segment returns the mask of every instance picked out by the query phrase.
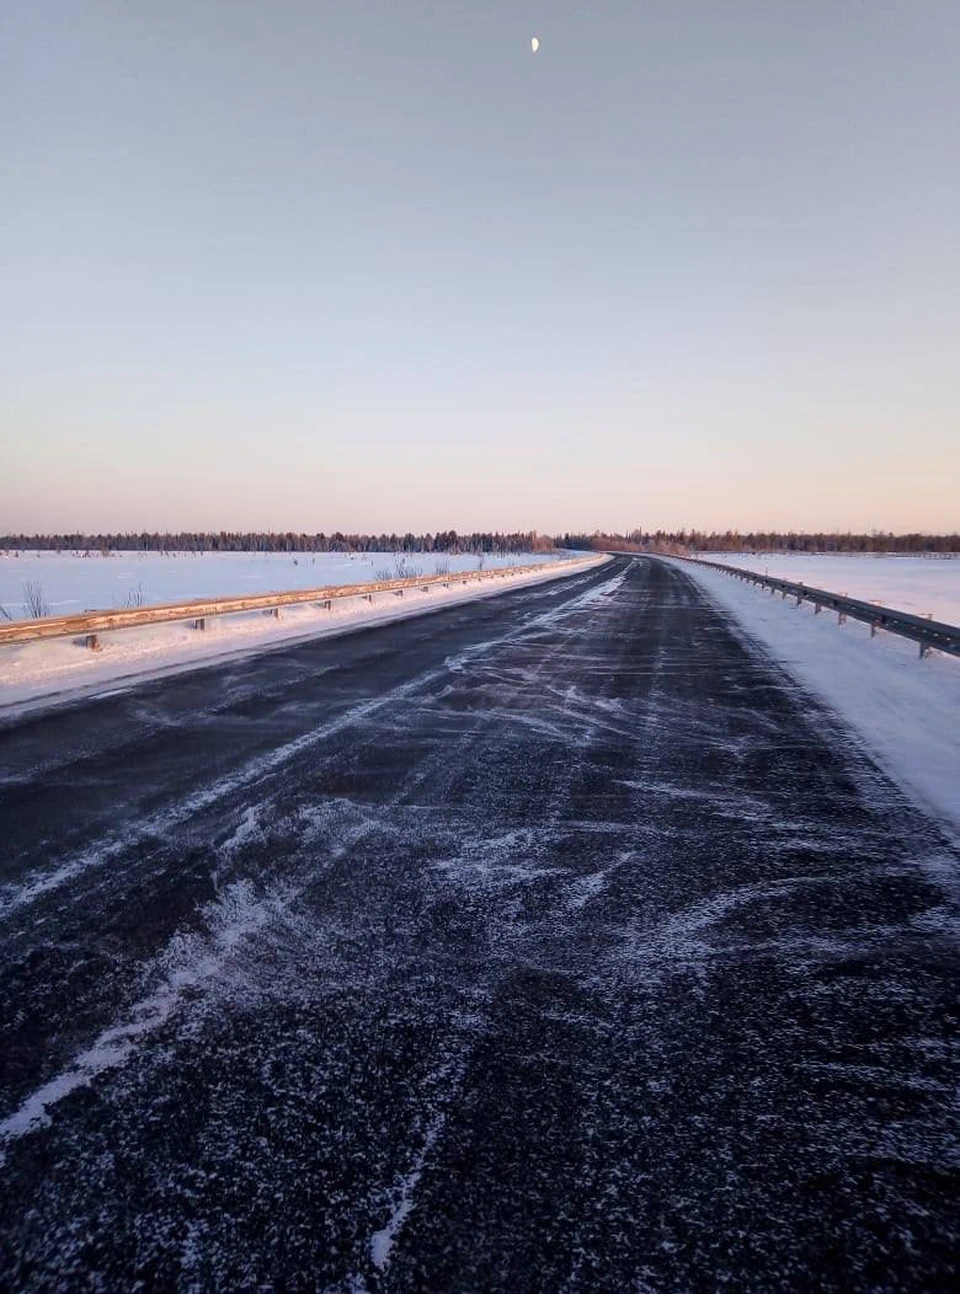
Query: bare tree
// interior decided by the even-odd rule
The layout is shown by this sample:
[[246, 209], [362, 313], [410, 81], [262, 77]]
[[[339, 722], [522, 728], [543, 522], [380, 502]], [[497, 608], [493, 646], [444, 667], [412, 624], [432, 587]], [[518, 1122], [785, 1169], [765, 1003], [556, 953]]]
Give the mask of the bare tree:
[[22, 581], [23, 603], [30, 618], [38, 619], [47, 617], [50, 613], [50, 609], [43, 596], [42, 586], [39, 581]]

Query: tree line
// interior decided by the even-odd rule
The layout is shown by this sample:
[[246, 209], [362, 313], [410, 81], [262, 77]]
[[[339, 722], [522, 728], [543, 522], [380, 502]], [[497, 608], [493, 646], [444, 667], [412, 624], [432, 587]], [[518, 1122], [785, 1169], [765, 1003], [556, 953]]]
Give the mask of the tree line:
[[960, 534], [895, 533], [875, 531], [869, 533], [811, 532], [738, 532], [662, 531], [646, 532], [635, 530], [626, 534], [595, 532], [591, 534], [567, 534], [557, 537], [556, 544], [561, 548], [692, 554], [700, 552], [749, 552], [778, 551], [812, 553], [960, 553]]
[[301, 532], [204, 532], [74, 533], [31, 535], [0, 535], [0, 550], [102, 551], [291, 553], [352, 552], [480, 553], [499, 554], [524, 551], [551, 551], [554, 547], [554, 540], [537, 532], [474, 532], [463, 534], [451, 530], [424, 534], [346, 534], [341, 532], [309, 534]]
[[643, 551], [670, 553], [778, 551], [864, 553], [960, 553], [960, 534], [814, 532], [659, 530], [649, 532], [638, 529], [625, 533], [599, 531], [548, 536], [535, 531], [458, 533], [454, 530], [420, 534], [307, 533], [299, 532], [203, 532], [73, 533], [34, 535], [0, 535], [0, 549], [10, 550], [292, 553], [350, 552], [423, 553], [479, 553], [541, 552], [555, 549]]

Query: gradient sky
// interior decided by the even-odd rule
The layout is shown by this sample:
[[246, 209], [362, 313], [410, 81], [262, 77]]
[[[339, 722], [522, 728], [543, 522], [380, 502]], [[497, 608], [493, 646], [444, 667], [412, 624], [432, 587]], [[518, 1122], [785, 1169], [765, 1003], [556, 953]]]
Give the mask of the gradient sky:
[[956, 530], [960, 525], [960, 3], [956, 0], [310, 0], [7, 0], [0, 9], [0, 530], [206, 528], [340, 529], [762, 527]]

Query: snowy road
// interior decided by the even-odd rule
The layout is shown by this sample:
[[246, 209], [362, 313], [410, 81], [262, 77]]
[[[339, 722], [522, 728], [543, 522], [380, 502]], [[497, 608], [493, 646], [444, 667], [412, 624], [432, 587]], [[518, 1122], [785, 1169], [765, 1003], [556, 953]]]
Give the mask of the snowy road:
[[0, 1286], [26, 1288], [127, 1287], [467, 1290], [929, 1289], [953, 1283], [957, 1253], [956, 854], [824, 712], [743, 639], [682, 571], [648, 560], [623, 560], [569, 579], [417, 619], [133, 688], [0, 728], [0, 1176]]

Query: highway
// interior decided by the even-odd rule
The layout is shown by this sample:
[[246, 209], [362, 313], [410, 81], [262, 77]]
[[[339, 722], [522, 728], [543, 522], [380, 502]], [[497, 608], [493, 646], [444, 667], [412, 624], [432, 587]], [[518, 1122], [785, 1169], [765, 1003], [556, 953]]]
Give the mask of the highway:
[[0, 1287], [507, 1291], [949, 1289], [958, 1278], [957, 850], [870, 761], [840, 723], [752, 645], [681, 569], [659, 560], [617, 558], [598, 569], [344, 637], [305, 643], [0, 722]]

